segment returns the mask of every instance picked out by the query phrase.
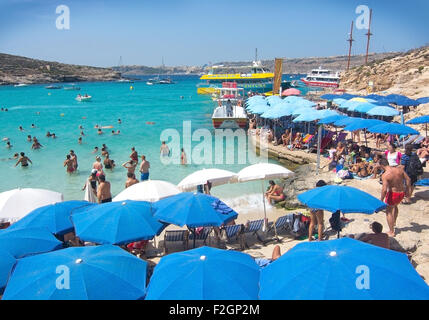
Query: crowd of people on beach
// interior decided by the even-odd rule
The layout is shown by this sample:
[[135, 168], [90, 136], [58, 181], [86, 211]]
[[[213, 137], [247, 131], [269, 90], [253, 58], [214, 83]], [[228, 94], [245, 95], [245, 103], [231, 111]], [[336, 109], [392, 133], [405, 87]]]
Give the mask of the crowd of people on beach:
[[[348, 133], [327, 126], [322, 131], [320, 150], [322, 156], [328, 159], [328, 170], [336, 174], [336, 183], [346, 179], [378, 179], [382, 185], [382, 191], [380, 197], [388, 206], [386, 212], [389, 229], [388, 235], [392, 237], [396, 234], [394, 229], [398, 215], [398, 204], [411, 204], [415, 184], [423, 173], [423, 168], [429, 159], [429, 138], [420, 138], [407, 143], [409, 137], [400, 137], [395, 135], [375, 134], [369, 134], [365, 132], [357, 131], [351, 133], [351, 139], [347, 139]], [[311, 134], [317, 129], [310, 130], [310, 127], [301, 126], [279, 130], [282, 124], [278, 122], [264, 121], [263, 125], [256, 115], [251, 115], [249, 121], [249, 135], [255, 135], [281, 151], [283, 147], [289, 151], [317, 152], [317, 133]], [[270, 186], [265, 195], [268, 201], [274, 204], [284, 201], [283, 187], [270, 180]], [[309, 237], [311, 241], [314, 225], [323, 225], [323, 220], [316, 214], [311, 213], [311, 224]], [[399, 151], [399, 147], [404, 147], [404, 154]], [[374, 229], [379, 230], [378, 226]]]

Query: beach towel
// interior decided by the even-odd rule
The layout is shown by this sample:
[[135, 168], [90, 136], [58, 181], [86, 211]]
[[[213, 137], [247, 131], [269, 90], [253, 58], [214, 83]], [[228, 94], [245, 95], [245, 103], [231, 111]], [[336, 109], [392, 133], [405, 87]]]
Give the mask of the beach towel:
[[98, 201], [97, 197], [93, 190], [89, 181], [90, 180], [87, 180], [85, 189], [85, 193], [84, 200], [85, 200], [92, 203], [97, 203]]
[[373, 174], [369, 176], [365, 177], [361, 177], [359, 176], [355, 173], [353, 173], [353, 179], [360, 180], [364, 180], [371, 179], [373, 176]]

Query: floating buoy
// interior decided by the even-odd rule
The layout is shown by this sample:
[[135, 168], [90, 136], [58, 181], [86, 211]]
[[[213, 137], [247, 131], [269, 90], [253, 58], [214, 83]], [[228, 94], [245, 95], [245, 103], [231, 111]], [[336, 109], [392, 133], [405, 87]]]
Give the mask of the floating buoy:
[[134, 89], [133, 86], [130, 86], [130, 90], [133, 90]]

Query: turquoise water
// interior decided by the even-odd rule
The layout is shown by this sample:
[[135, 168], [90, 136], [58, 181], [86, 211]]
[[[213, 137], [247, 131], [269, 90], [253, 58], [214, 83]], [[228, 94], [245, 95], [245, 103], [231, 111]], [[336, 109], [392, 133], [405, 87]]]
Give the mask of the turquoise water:
[[[90, 172], [96, 155], [92, 153], [95, 146], [101, 147], [103, 143], [108, 146], [111, 159], [115, 160], [117, 166], [113, 171], [105, 170], [107, 179], [112, 185], [112, 194], [116, 195], [123, 190], [126, 179], [126, 170], [119, 165], [129, 159], [130, 149], [134, 146], [140, 155], [144, 154], [151, 163], [150, 178], [169, 181], [176, 184], [189, 174], [202, 168], [217, 167], [237, 172], [247, 164], [220, 165], [192, 164], [185, 166], [171, 164], [165, 165], [161, 163], [159, 152], [161, 142], [160, 137], [163, 130], [168, 128], [175, 129], [182, 135], [183, 121], [192, 121], [192, 131], [203, 128], [213, 132], [211, 118], [214, 102], [207, 96], [197, 96], [196, 85], [199, 81], [197, 77], [180, 77], [175, 85], [160, 85], [148, 86], [144, 81], [132, 83], [78, 83], [82, 94], [87, 93], [94, 98], [89, 102], [78, 102], [74, 100], [79, 91], [53, 90], [45, 89], [45, 85], [36, 85], [16, 88], [12, 86], [0, 87], [0, 106], [8, 108], [9, 112], [0, 112], [0, 138], [8, 137], [13, 147], [8, 150], [2, 140], [0, 151], [0, 171], [1, 177], [0, 192], [19, 187], [33, 187], [49, 189], [63, 193], [66, 200], [83, 199], [84, 194], [81, 190]], [[213, 194], [223, 198], [232, 199], [243, 195], [260, 193], [261, 187], [260, 183], [246, 183], [213, 188]], [[66, 154], [72, 149], [77, 153], [79, 165], [78, 173], [68, 175], [63, 165]], [[16, 160], [8, 160], [14, 153], [24, 151], [34, 163], [27, 168], [14, 167]], [[44, 147], [39, 150], [31, 150], [31, 143], [26, 141], [27, 135], [36, 136]], [[100, 136], [94, 126], [103, 126], [113, 125], [114, 129], [104, 129], [104, 134]], [[80, 124], [84, 127], [83, 143], [79, 146]], [[55, 139], [45, 137], [47, 130], [59, 137]], [[112, 130], [121, 130], [121, 135], [111, 135]], [[247, 147], [235, 152], [243, 153], [247, 153]], [[117, 123], [118, 118], [122, 119], [122, 124]], [[30, 124], [35, 124], [36, 128], [32, 129]], [[26, 130], [21, 133], [19, 126]], [[151, 126], [145, 122], [155, 122]], [[191, 145], [198, 144], [198, 140]]]

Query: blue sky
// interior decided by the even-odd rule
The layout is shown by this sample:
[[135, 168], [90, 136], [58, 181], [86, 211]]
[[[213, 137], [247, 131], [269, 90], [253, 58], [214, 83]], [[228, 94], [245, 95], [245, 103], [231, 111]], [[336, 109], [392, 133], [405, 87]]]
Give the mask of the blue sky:
[[[373, 34], [370, 52], [379, 52], [405, 50], [429, 44], [429, 1], [425, 0], [323, 0], [290, 1], [286, 0], [151, 0], [130, 0], [126, 1], [100, 0], [0, 0], [0, 52], [68, 63], [102, 66], [118, 65], [120, 55], [124, 64], [160, 65], [163, 56], [166, 65], [202, 65], [209, 62], [247, 60], [253, 59], [255, 47], [259, 52], [260, 58], [327, 56], [347, 54], [347, 40], [351, 22], [357, 18], [355, 11], [358, 5], [366, 5], [373, 9]], [[56, 30], [55, 23], [57, 18], [56, 7], [62, 4], [70, 7], [70, 30]], [[353, 54], [365, 53], [366, 42], [365, 30], [355, 29]]]

